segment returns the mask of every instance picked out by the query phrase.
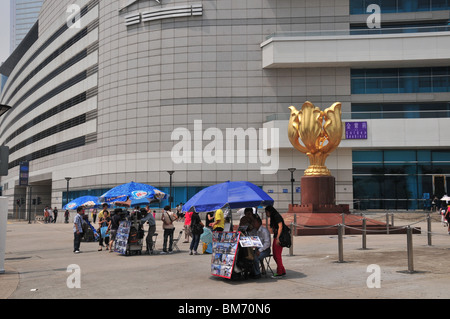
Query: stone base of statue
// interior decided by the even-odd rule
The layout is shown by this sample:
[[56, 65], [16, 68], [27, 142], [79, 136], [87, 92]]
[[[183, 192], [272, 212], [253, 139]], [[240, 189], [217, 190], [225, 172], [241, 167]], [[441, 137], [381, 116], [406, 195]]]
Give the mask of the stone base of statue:
[[[296, 225], [294, 235], [298, 236], [317, 235], [334, 235], [338, 234], [338, 225], [342, 224], [346, 225], [345, 234], [363, 234], [363, 216], [350, 214], [349, 205], [336, 205], [335, 192], [335, 178], [331, 176], [303, 176], [301, 179], [301, 204], [289, 205], [289, 210], [283, 217], [287, 226], [293, 223]], [[389, 230], [390, 234], [397, 234], [406, 233], [406, 229], [402, 227], [394, 227], [390, 224], [388, 229], [387, 224], [376, 220], [365, 218], [367, 235], [372, 234], [386, 234]], [[420, 229], [415, 231], [420, 233]]]

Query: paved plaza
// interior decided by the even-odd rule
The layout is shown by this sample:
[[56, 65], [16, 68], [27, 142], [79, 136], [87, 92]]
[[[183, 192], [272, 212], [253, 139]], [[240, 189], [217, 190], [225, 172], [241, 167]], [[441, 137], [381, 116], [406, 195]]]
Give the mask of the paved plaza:
[[[244, 300], [267, 299], [400, 299], [449, 298], [450, 236], [435, 215], [432, 224], [432, 246], [428, 245], [424, 214], [416, 213], [409, 219], [395, 219], [395, 226], [408, 225], [422, 228], [422, 234], [413, 234], [413, 251], [414, 273], [408, 273], [407, 238], [405, 234], [395, 235], [368, 234], [367, 239], [367, 249], [363, 250], [361, 235], [348, 235], [344, 237], [343, 262], [338, 262], [338, 236], [300, 236], [294, 238], [293, 256], [286, 247], [283, 251], [283, 261], [288, 275], [282, 279], [265, 278], [234, 281], [212, 276], [210, 272], [211, 254], [189, 256], [189, 245], [180, 241], [180, 251], [169, 255], [147, 255], [125, 256], [98, 250], [98, 243], [81, 242], [81, 254], [72, 253], [73, 241], [72, 224], [46, 224], [21, 221], [9, 221], [7, 228], [6, 256], [5, 263], [6, 273], [0, 276], [0, 299], [99, 299], [131, 298], [136, 299], [240, 299]], [[68, 288], [67, 279], [73, 272], [67, 272], [69, 265], [78, 265], [80, 270], [80, 288]], [[369, 288], [374, 272], [368, 265], [378, 265], [381, 271], [379, 287]], [[160, 220], [157, 227], [159, 233], [156, 248], [162, 250], [162, 233]], [[176, 230], [181, 230], [184, 225], [180, 222], [175, 222]], [[276, 266], [272, 259], [271, 265], [275, 270]]]

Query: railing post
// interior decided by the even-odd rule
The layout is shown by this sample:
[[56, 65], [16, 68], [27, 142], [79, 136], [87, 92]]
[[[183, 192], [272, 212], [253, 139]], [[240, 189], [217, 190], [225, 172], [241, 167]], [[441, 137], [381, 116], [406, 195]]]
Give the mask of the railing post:
[[428, 241], [428, 245], [431, 246], [432, 244], [431, 226], [431, 217], [429, 213], [427, 215], [427, 231]]
[[[345, 215], [346, 214], [342, 213], [342, 225], [346, 226], [345, 225]], [[343, 231], [342, 229], [343, 232], [343, 235], [345, 235], [345, 227], [343, 227]]]
[[413, 249], [412, 234], [412, 230], [410, 226], [408, 224], [407, 229], [407, 246], [408, 264], [408, 271], [409, 273], [413, 273], [414, 272], [413, 257]]
[[292, 223], [290, 224], [291, 232], [291, 246], [289, 248], [289, 252], [290, 256], [293, 256], [293, 250], [294, 240], [293, 236], [294, 238], [293, 234], [294, 224]]
[[386, 234], [389, 234], [389, 213], [386, 213]]
[[366, 227], [366, 218], [364, 217], [362, 221], [362, 226], [363, 230], [362, 237], [362, 249], [366, 249], [366, 232], [367, 234]]
[[344, 229], [344, 225], [340, 224], [338, 226], [338, 251], [339, 261], [340, 263], [344, 262], [343, 257], [343, 241]]
[[297, 215], [298, 214], [294, 213], [294, 225], [293, 230], [296, 237], [297, 229]]

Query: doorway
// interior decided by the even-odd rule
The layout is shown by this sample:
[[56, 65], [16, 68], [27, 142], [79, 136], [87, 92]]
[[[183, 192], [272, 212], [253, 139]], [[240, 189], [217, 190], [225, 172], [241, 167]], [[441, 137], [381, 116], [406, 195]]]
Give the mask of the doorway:
[[438, 198], [442, 198], [446, 193], [447, 195], [446, 188], [446, 179], [444, 175], [433, 175], [433, 192]]

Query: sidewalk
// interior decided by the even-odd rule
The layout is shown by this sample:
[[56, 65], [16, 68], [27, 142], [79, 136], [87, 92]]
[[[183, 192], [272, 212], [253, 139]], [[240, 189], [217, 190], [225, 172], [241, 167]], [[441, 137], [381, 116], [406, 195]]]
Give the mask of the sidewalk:
[[[81, 242], [81, 254], [73, 254], [73, 241], [72, 224], [29, 224], [25, 222], [8, 223], [5, 267], [7, 272], [0, 276], [0, 298], [19, 299], [96, 299], [100, 298], [167, 299], [281, 299], [364, 299], [387, 298], [397, 299], [450, 298], [448, 269], [450, 269], [450, 236], [440, 222], [432, 222], [432, 246], [427, 245], [426, 221], [415, 224], [416, 220], [396, 220], [396, 226], [414, 223], [414, 227], [421, 227], [423, 234], [413, 235], [414, 273], [408, 273], [406, 235], [367, 235], [367, 250], [362, 250], [361, 235], [348, 235], [344, 236], [343, 263], [338, 263], [338, 236], [300, 236], [294, 238], [293, 256], [289, 256], [289, 249], [283, 249], [283, 262], [288, 274], [284, 279], [261, 278], [244, 281], [232, 281], [210, 275], [211, 254], [189, 256], [189, 244], [183, 243], [184, 234], [178, 245], [182, 251], [167, 255], [150, 255], [125, 256], [105, 251], [97, 252], [98, 244]], [[67, 280], [71, 273], [67, 271], [68, 265], [79, 265], [81, 272], [81, 288], [68, 289]], [[370, 264], [377, 264], [381, 270], [381, 288], [368, 288], [367, 281], [372, 272], [367, 269]], [[156, 228], [159, 234], [156, 247], [159, 251], [162, 247], [162, 233], [160, 220]], [[181, 230], [184, 224], [175, 222], [176, 229]], [[271, 266], [276, 270], [276, 264], [272, 259]]]

